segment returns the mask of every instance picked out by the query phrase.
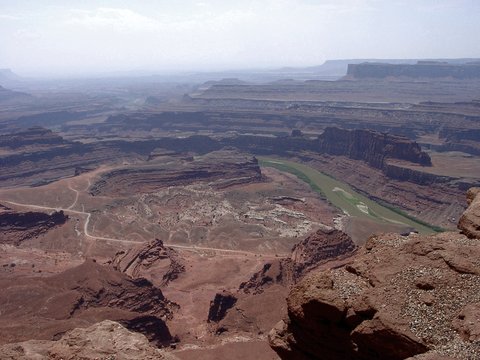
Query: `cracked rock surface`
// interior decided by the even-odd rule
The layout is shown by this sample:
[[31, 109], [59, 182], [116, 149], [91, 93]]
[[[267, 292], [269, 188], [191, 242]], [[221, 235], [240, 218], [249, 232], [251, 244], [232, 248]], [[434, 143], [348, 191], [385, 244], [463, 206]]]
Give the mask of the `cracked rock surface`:
[[404, 359], [412, 357], [416, 359], [480, 359], [480, 310], [480, 247], [478, 238], [470, 238], [458, 233], [449, 232], [428, 236], [413, 234], [409, 236], [386, 234], [371, 237], [359, 251], [352, 262], [344, 267], [309, 274], [292, 289], [287, 299], [288, 307], [288, 317], [276, 325], [269, 335], [270, 344], [282, 359]]

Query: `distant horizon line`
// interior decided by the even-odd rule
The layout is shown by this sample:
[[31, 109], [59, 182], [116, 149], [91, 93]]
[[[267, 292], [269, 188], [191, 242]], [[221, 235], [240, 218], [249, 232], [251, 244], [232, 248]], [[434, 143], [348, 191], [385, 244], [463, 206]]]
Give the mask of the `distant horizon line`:
[[211, 67], [201, 67], [197, 68], [191, 67], [171, 68], [155, 69], [143, 68], [119, 70], [89, 70], [91, 71], [73, 70], [55, 72], [39, 70], [23, 70], [17, 71], [13, 67], [5, 66], [0, 66], [0, 73], [8, 72], [19, 80], [24, 79], [77, 79], [112, 78], [116, 78], [138, 76], [176, 76], [231, 73], [266, 72], [293, 70], [305, 70], [319, 68], [330, 63], [352, 61], [352, 62], [365, 61], [371, 61], [386, 62], [390, 61], [401, 62], [426, 61], [456, 61], [461, 62], [480, 61], [480, 56], [478, 57], [458, 57], [414, 58], [415, 57], [399, 58], [364, 57], [352, 58], [343, 58], [327, 59], [322, 63], [310, 65], [289, 65], [267, 66], [257, 66], [247, 67], [237, 66], [229, 67], [220, 65]]

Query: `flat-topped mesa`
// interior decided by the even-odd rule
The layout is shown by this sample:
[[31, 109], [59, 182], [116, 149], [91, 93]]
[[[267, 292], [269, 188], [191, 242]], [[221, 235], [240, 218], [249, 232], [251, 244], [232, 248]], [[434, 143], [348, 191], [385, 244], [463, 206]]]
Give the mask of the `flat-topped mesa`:
[[328, 127], [318, 138], [317, 143], [319, 152], [324, 152], [333, 155], [343, 155], [358, 160], [362, 160], [374, 167], [382, 169], [385, 164], [385, 160], [389, 158], [409, 161], [415, 163], [425, 166], [431, 166], [432, 164], [429, 155], [421, 150], [420, 146], [415, 142], [407, 138], [400, 136], [376, 132], [376, 131], [360, 129], [352, 130], [342, 129], [335, 127]]
[[224, 188], [232, 185], [245, 184], [261, 180], [261, 172], [256, 157], [229, 150], [212, 152], [195, 158], [177, 158], [173, 162], [171, 158], [166, 161], [162, 161], [118, 169], [102, 174], [99, 180], [94, 183], [88, 191], [93, 195], [129, 195], [133, 192], [141, 192], [146, 193], [158, 191], [158, 189], [174, 186], [188, 185], [201, 182], [206, 183], [215, 188]]
[[347, 77], [357, 79], [373, 79], [396, 78], [417, 78], [436, 79], [449, 78], [466, 80], [469, 79], [480, 79], [480, 64], [475, 63], [459, 64], [450, 64], [442, 62], [419, 62], [416, 64], [399, 64], [377, 63], [367, 63], [357, 64], [348, 64]]

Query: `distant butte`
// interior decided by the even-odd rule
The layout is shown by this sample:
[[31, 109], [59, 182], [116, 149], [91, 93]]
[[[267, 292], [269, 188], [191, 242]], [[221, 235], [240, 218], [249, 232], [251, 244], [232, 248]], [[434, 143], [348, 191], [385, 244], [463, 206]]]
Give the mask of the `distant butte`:
[[360, 79], [364, 79], [369, 78], [374, 79], [397, 78], [435, 79], [443, 78], [446, 79], [476, 79], [480, 78], [480, 63], [476, 62], [472, 62], [463, 64], [450, 64], [445, 62], [429, 61], [420, 61], [416, 64], [399, 64], [377, 63], [348, 64], [347, 78]]

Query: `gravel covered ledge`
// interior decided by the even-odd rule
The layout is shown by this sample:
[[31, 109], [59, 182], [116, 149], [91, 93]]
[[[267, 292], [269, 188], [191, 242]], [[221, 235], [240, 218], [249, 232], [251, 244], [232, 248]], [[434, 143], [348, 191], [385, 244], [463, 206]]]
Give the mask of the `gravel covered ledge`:
[[387, 234], [371, 237], [359, 251], [352, 263], [342, 268], [321, 272], [313, 272], [294, 287], [288, 297], [288, 318], [278, 324], [269, 334], [270, 345], [284, 359], [427, 359], [480, 359], [480, 239], [450, 232], [430, 236], [412, 235], [404, 237], [392, 234]]

